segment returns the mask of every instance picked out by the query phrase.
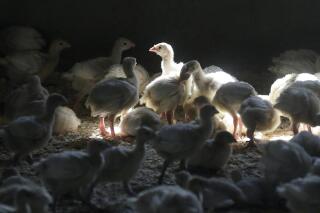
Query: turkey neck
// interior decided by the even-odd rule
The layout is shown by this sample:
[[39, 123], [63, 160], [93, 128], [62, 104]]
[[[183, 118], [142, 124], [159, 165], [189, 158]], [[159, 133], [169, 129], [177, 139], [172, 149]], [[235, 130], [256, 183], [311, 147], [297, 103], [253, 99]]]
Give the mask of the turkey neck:
[[38, 92], [42, 90], [42, 88], [41, 83], [37, 84], [29, 84], [28, 87], [28, 92], [29, 98], [31, 98], [35, 95], [39, 93]]
[[46, 102], [46, 111], [42, 118], [43, 118], [43, 120], [48, 122], [51, 123], [54, 121], [54, 117], [55, 111], [58, 106], [56, 105], [49, 105], [48, 107], [48, 102]]
[[198, 87], [202, 85], [201, 84], [205, 81], [205, 75], [202, 69], [203, 68], [198, 68], [197, 70], [192, 73], [194, 78], [194, 80]]
[[135, 85], [138, 90], [139, 90], [139, 86], [138, 82], [137, 77], [134, 71], [134, 66], [126, 67], [124, 65], [123, 69], [124, 67], [124, 71], [128, 79], [128, 81]]
[[60, 58], [60, 54], [62, 50], [54, 50], [53, 46], [52, 48], [51, 46], [48, 53], [48, 58], [46, 62], [41, 69], [40, 73], [39, 71], [39, 76], [42, 81], [46, 80], [49, 75], [54, 71], [59, 62]]
[[206, 139], [208, 139], [213, 129], [212, 118], [209, 116], [204, 116], [200, 118], [200, 128], [201, 136], [202, 134], [204, 141], [203, 141], [204, 143]]
[[175, 63], [174, 60], [174, 54], [171, 52], [166, 55], [167, 56], [162, 57], [162, 59], [161, 66], [164, 73], [162, 74], [171, 74], [169, 73], [171, 68], [174, 64]]
[[114, 45], [114, 46], [111, 53], [111, 59], [114, 64], [119, 64], [121, 61], [122, 54], [122, 50], [117, 46], [119, 45]]

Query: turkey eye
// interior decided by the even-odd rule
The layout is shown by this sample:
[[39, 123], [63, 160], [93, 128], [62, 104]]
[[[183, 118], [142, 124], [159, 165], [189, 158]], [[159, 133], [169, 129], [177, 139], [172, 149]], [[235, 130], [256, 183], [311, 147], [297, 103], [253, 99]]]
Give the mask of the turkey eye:
[[161, 49], [162, 47], [160, 45], [158, 49]]
[[61, 42], [58, 44], [62, 46], [64, 44]]
[[127, 45], [127, 42], [122, 43], [125, 45]]

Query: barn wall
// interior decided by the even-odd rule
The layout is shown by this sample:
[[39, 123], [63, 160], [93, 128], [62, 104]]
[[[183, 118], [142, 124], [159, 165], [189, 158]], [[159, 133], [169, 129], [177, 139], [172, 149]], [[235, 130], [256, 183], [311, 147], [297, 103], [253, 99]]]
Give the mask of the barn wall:
[[60, 70], [68, 69], [76, 61], [100, 55], [107, 55], [115, 38], [122, 35], [131, 39], [138, 45], [135, 49], [125, 54], [137, 56], [139, 61], [153, 72], [160, 71], [159, 58], [146, 52], [151, 45], [160, 41], [167, 41], [173, 44], [176, 51], [177, 59], [184, 61], [195, 58], [205, 65], [216, 64], [239, 76], [245, 73], [256, 72], [265, 73], [272, 56], [288, 48], [310, 48], [319, 49], [320, 21], [319, 15], [320, 7], [320, 0], [267, 0], [263, 1], [253, 0], [144, 0], [137, 1], [129, 0], [57, 0], [53, 1], [35, 0], [1, 0], [0, 5], [0, 26], [6, 26], [14, 24], [31, 25], [42, 31], [48, 39], [59, 37], [69, 40], [72, 44], [73, 48], [65, 52]]

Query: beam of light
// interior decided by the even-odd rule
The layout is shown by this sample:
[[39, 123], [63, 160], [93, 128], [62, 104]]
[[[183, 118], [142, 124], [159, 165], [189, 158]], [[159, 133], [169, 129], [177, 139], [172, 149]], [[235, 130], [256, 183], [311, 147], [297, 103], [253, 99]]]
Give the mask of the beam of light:
[[257, 96], [264, 100], [269, 101], [270, 101], [269, 95], [259, 95]]
[[[267, 141], [280, 140], [289, 141], [293, 136], [287, 133], [281, 135], [277, 135], [267, 134], [267, 135], [260, 132], [255, 132], [255, 136], [253, 137], [257, 140], [262, 141]], [[241, 137], [241, 140], [240, 138], [239, 142], [243, 142], [251, 140], [247, 137]]]
[[265, 135], [261, 133], [257, 132], [256, 134], [255, 132], [255, 138], [259, 140], [271, 140], [269, 141], [276, 140], [282, 140], [286, 141], [290, 140], [293, 136], [286, 133], [287, 134], [279, 135], [270, 135], [272, 134]]
[[[231, 115], [227, 113], [223, 114], [222, 122], [225, 124], [227, 131], [232, 132], [233, 132], [234, 127], [233, 126], [233, 119]], [[244, 124], [242, 128], [242, 133], [245, 134], [247, 130], [247, 129]], [[239, 131], [239, 126], [238, 129]]]

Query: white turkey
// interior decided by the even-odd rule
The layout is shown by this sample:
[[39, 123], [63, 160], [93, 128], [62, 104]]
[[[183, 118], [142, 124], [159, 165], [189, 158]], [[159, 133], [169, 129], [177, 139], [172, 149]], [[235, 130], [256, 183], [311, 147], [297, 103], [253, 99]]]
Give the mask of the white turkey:
[[276, 80], [274, 82], [271, 86], [269, 96], [269, 101], [273, 104], [275, 104], [276, 100], [284, 90], [291, 86], [292, 84], [296, 82], [307, 81], [318, 81], [319, 83], [319, 79], [315, 75], [308, 73], [290, 73], [292, 74], [287, 74], [283, 77], [279, 78]]
[[158, 113], [165, 113], [168, 123], [172, 125], [175, 110], [179, 105], [183, 105], [187, 99], [188, 95], [188, 87], [187, 82], [190, 77], [191, 73], [187, 66], [183, 66], [179, 75], [168, 75], [161, 76], [157, 78], [148, 84], [140, 101], [143, 105], [143, 102], [147, 107], [152, 109]]
[[191, 93], [192, 93], [191, 100], [189, 101], [193, 101], [196, 97], [200, 96], [204, 96], [207, 97], [211, 102], [214, 97], [218, 89], [223, 85], [230, 82], [236, 82], [237, 80], [236, 78], [225, 72], [220, 68], [216, 66], [212, 65], [213, 66], [208, 67], [203, 70], [199, 62], [195, 60], [194, 60], [187, 62], [186, 65], [191, 71], [192, 69], [193, 83]]
[[[279, 97], [278, 97], [274, 106], [277, 109], [281, 111], [284, 116], [289, 118], [292, 123], [292, 130], [294, 134], [298, 134], [299, 124], [302, 123], [313, 126], [312, 127], [320, 125], [320, 100], [319, 96], [310, 89], [293, 84], [288, 88], [281, 93]], [[295, 82], [298, 83], [305, 83], [303, 82]]]
[[57, 108], [55, 112], [55, 120], [53, 128], [53, 133], [60, 135], [70, 132], [76, 132], [76, 131], [81, 123], [81, 121], [77, 116], [73, 110], [67, 107], [63, 107], [61, 106]]
[[161, 63], [162, 72], [161, 76], [175, 75], [178, 76], [183, 65], [183, 63], [182, 62], [176, 63], [174, 60], [174, 52], [172, 47], [170, 44], [163, 42], [162, 42], [155, 45], [148, 50], [151, 52], [153, 52], [160, 56], [162, 60]]

